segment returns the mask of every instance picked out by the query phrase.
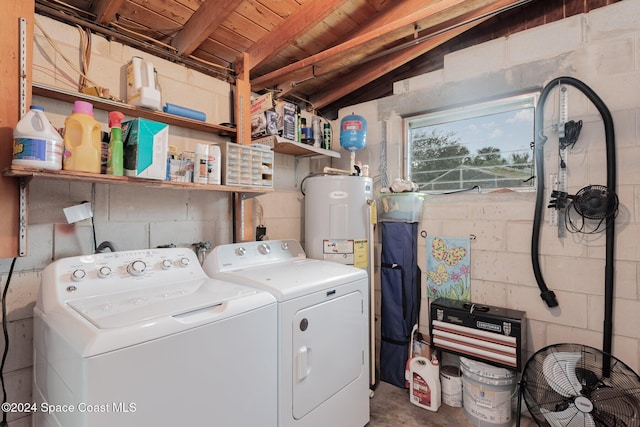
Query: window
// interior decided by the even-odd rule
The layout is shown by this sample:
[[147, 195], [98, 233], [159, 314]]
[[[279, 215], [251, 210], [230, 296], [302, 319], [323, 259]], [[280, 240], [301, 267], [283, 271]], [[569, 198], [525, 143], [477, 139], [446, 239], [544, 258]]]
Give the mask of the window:
[[533, 172], [534, 110], [537, 94], [528, 94], [500, 100], [430, 113], [404, 119], [408, 140], [406, 163], [407, 179], [418, 184], [420, 191], [444, 192], [475, 188], [533, 188]]

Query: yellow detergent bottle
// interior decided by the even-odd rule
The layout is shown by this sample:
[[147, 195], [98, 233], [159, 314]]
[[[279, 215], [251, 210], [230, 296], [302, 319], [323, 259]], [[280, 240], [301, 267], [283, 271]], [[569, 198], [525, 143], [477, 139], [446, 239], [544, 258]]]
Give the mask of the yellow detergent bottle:
[[102, 153], [101, 132], [101, 124], [95, 120], [93, 112], [93, 105], [87, 102], [81, 101], [75, 101], [72, 114], [66, 118], [65, 123], [64, 141], [65, 151], [63, 159], [63, 170], [97, 173], [101, 173], [101, 157]]

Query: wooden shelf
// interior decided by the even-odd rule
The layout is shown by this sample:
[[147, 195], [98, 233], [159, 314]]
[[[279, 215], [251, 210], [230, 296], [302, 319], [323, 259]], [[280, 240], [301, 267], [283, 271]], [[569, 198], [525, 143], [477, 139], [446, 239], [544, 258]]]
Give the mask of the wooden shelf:
[[181, 127], [211, 133], [215, 133], [224, 136], [235, 136], [236, 132], [235, 128], [228, 127], [204, 122], [149, 109], [139, 108], [128, 104], [87, 95], [45, 85], [38, 83], [33, 83], [32, 88], [32, 94], [71, 103], [77, 100], [81, 100], [89, 102], [93, 104], [94, 108], [106, 111], [119, 111], [126, 115], [133, 117], [139, 117]]
[[73, 171], [59, 170], [60, 171], [17, 166], [13, 166], [4, 170], [4, 176], [19, 177], [33, 177], [96, 183], [107, 184], [119, 184], [168, 189], [195, 190], [246, 193], [265, 193], [274, 191], [273, 188], [262, 187], [240, 186], [205, 184], [178, 182], [131, 177], [107, 175]]
[[252, 144], [259, 144], [269, 146], [275, 152], [301, 157], [316, 156], [326, 156], [336, 158], [340, 158], [341, 154], [335, 151], [324, 149], [310, 145], [290, 140], [275, 135], [271, 135], [252, 140]]

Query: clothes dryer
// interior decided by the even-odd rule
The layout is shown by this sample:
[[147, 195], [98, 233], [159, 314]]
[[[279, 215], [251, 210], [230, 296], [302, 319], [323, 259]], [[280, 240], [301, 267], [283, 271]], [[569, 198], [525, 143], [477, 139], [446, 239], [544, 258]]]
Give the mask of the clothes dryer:
[[277, 426], [277, 402], [275, 392], [277, 385], [277, 306], [275, 298], [268, 292], [207, 277], [191, 249], [170, 248], [106, 253], [60, 259], [47, 266], [42, 273], [41, 289], [34, 312], [34, 354], [33, 397], [35, 401], [34, 426], [78, 427], [205, 426]]
[[206, 258], [203, 265], [205, 272], [212, 277], [268, 291], [278, 300], [278, 426], [283, 427], [354, 427], [366, 425], [369, 421], [369, 388], [368, 283], [366, 271], [339, 263], [307, 258], [300, 244], [294, 240], [257, 241], [218, 246]]

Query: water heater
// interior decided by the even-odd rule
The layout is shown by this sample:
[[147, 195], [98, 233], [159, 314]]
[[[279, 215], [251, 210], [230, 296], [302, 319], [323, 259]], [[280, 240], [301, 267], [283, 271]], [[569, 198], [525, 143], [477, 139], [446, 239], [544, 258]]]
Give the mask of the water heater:
[[368, 177], [344, 175], [319, 175], [307, 177], [304, 182], [305, 204], [305, 251], [308, 257], [338, 262], [362, 268], [368, 268], [368, 254], [370, 217], [368, 200], [373, 198], [373, 188], [372, 179]]

